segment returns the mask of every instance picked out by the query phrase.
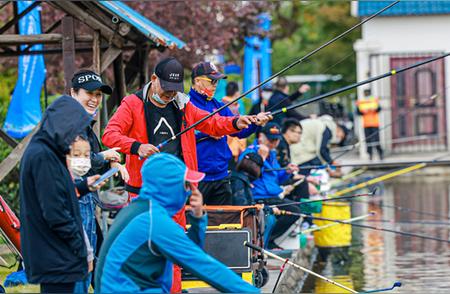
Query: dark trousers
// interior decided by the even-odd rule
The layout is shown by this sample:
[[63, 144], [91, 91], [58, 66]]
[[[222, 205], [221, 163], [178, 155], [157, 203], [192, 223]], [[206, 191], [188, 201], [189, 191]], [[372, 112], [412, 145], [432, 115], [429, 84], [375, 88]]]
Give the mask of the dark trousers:
[[[274, 240], [284, 234], [289, 228], [292, 225], [299, 219], [299, 216], [291, 215], [280, 215], [276, 216], [276, 220], [277, 219], [269, 239], [269, 243], [274, 242]], [[288, 199], [271, 198], [263, 200], [264, 204], [271, 205], [286, 204], [295, 202]], [[298, 204], [294, 204], [292, 205], [288, 205], [279, 207], [280, 210], [284, 210], [289, 211], [295, 213], [302, 213]]]
[[383, 151], [379, 142], [380, 141], [379, 136], [379, 131], [378, 127], [366, 127], [365, 129], [364, 127], [365, 138], [367, 146], [367, 151], [369, 155], [370, 159], [372, 159], [373, 151], [373, 147], [375, 147], [376, 148], [379, 155], [380, 159], [383, 159]]
[[75, 286], [75, 282], [71, 282], [73, 283], [41, 283], [40, 286], [40, 292], [43, 293], [73, 293], [74, 291]]
[[231, 187], [230, 178], [228, 177], [222, 180], [212, 181], [200, 182], [198, 187], [203, 196], [204, 204], [209, 205], [232, 205], [232, 191]]

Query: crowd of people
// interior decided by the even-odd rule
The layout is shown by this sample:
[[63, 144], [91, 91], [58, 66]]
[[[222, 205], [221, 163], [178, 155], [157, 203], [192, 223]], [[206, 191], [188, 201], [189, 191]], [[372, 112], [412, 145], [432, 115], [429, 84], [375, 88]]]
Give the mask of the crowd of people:
[[[239, 96], [238, 83], [227, 82], [225, 97], [215, 97], [217, 84], [227, 78], [212, 62], [201, 62], [194, 67], [191, 74], [192, 85], [188, 93], [184, 93], [184, 68], [177, 59], [170, 57], [158, 62], [147, 84], [141, 89], [123, 98], [120, 105], [110, 119], [100, 141], [110, 149], [102, 151], [101, 144], [93, 129], [95, 117], [104, 95], [113, 91], [96, 72], [81, 69], [73, 77], [70, 95], [60, 97], [47, 108], [37, 132], [26, 149], [20, 169], [21, 236], [25, 271], [29, 282], [40, 284], [43, 293], [86, 293], [91, 284], [97, 292], [181, 292], [181, 267], [218, 289], [227, 292], [255, 292], [259, 291], [202, 250], [208, 219], [202, 205], [265, 205], [290, 204], [316, 193], [308, 166], [334, 163], [330, 154], [330, 145], [343, 142], [348, 132], [346, 128], [336, 123], [330, 115], [304, 116], [293, 110], [273, 118], [269, 112], [287, 106], [310, 90], [308, 85], [302, 85], [291, 96], [286, 78], [279, 78], [272, 89], [265, 88], [247, 116], [236, 102], [179, 136], [177, 134]], [[129, 205], [119, 211], [104, 241], [95, 216], [95, 206], [102, 203], [98, 192], [105, 182], [95, 185], [101, 174], [114, 167], [119, 171], [129, 196]], [[298, 220], [297, 216], [281, 214], [276, 207], [267, 212], [276, 216], [276, 223], [270, 228], [265, 246], [270, 249], [281, 248], [275, 241]], [[282, 209], [301, 213], [300, 205], [286, 205]], [[185, 235], [186, 216], [191, 226]], [[254, 141], [247, 146], [249, 136], [255, 136]], [[159, 144], [169, 141], [168, 145], [158, 148]], [[125, 158], [125, 165], [121, 164], [121, 153]], [[185, 204], [190, 204], [190, 211], [185, 211]], [[332, 175], [338, 175], [338, 171], [329, 170]]]

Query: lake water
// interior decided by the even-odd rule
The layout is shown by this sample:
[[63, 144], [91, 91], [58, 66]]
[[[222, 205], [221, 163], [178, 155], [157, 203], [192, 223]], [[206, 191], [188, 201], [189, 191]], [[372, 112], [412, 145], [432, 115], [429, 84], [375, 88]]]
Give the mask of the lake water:
[[[396, 281], [401, 281], [403, 286], [389, 293], [450, 293], [450, 244], [436, 241], [404, 236], [392, 233], [353, 227], [352, 236], [352, 247], [345, 249], [332, 250], [326, 258], [326, 262], [316, 265], [315, 269], [327, 277], [334, 278], [345, 285], [350, 286], [359, 291], [390, 287]], [[360, 215], [374, 210], [377, 214], [361, 224], [380, 226], [391, 229], [436, 237], [449, 240], [450, 230], [449, 210], [450, 194], [450, 177], [422, 176], [404, 176], [399, 180], [391, 181], [380, 187], [380, 195], [375, 197], [368, 203], [354, 203], [352, 209], [352, 216]], [[311, 277], [303, 289], [304, 292], [327, 293], [343, 293], [340, 289]], [[408, 209], [429, 212], [440, 216], [425, 215], [407, 211]], [[403, 211], [387, 207], [380, 207], [379, 204], [404, 207]]]

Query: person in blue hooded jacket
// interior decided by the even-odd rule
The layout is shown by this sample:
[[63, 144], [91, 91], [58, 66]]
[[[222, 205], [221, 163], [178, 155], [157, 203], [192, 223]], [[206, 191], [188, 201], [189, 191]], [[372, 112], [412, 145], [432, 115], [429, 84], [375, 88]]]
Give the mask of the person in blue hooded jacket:
[[[127, 207], [118, 214], [101, 249], [96, 271], [96, 292], [101, 293], [121, 292], [140, 293], [149, 293], [170, 292], [172, 281], [172, 263], [178, 264], [186, 270], [220, 291], [225, 292], [259, 292], [259, 290], [246, 282], [220, 262], [208, 255], [202, 250], [207, 222], [207, 215], [203, 213], [201, 193], [196, 189], [191, 191], [192, 183], [196, 183], [202, 180], [205, 174], [189, 170], [181, 160], [174, 156], [166, 153], [152, 155], [144, 164], [141, 171], [143, 183], [139, 196]], [[171, 219], [184, 205], [189, 196], [192, 210], [188, 216], [191, 226], [187, 233]]]
[[[198, 165], [199, 171], [206, 173], [204, 180], [199, 184], [199, 189], [203, 195], [205, 204], [214, 205], [232, 205], [232, 192], [229, 173], [229, 163], [232, 157], [231, 151], [227, 143], [227, 137], [213, 137], [200, 132], [196, 132], [197, 152]], [[189, 93], [190, 101], [197, 107], [211, 113], [225, 104], [220, 102], [213, 97], [219, 80], [227, 78], [224, 74], [220, 72], [214, 64], [209, 62], [201, 62], [193, 68], [191, 77], [192, 81], [192, 87]], [[272, 118], [266, 113], [258, 113], [254, 118], [253, 124], [248, 128], [231, 135], [240, 139], [245, 138], [257, 131], [258, 127], [268, 122]], [[219, 116], [235, 116], [229, 108], [225, 108], [219, 112]]]
[[[241, 156], [244, 156], [250, 152], [255, 152], [260, 153], [259, 150], [265, 146], [269, 151], [268, 155], [265, 159], [261, 171], [261, 176], [251, 183], [253, 186], [252, 191], [253, 197], [256, 202], [268, 205], [288, 204], [294, 202], [284, 197], [293, 192], [294, 185], [284, 185], [289, 179], [299, 180], [300, 176], [292, 176], [293, 171], [298, 171], [298, 167], [292, 164], [288, 164], [287, 169], [280, 170], [280, 165], [277, 159], [277, 154], [276, 150], [281, 138], [281, 130], [278, 124], [271, 122], [262, 128], [258, 136], [258, 145], [255, 144], [248, 147]], [[274, 241], [283, 234], [298, 218], [298, 216], [286, 215], [277, 215], [277, 219], [275, 224], [271, 230], [270, 236], [268, 240], [267, 248], [271, 249], [280, 248]], [[297, 213], [301, 213], [299, 205], [286, 205], [281, 209]], [[279, 209], [273, 209], [274, 214], [279, 214]]]

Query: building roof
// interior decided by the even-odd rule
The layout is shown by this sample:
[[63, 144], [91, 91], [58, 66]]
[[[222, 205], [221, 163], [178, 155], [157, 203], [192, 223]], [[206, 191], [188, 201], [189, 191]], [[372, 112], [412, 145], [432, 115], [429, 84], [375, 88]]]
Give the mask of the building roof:
[[[397, 16], [420, 15], [435, 15], [450, 14], [450, 1], [401, 1], [380, 15], [387, 16]], [[357, 1], [357, 16], [362, 17], [371, 15], [375, 13], [388, 5], [395, 1]]]
[[176, 45], [178, 48], [182, 48], [186, 45], [185, 43], [157, 25], [121, 1], [97, 1], [96, 3], [100, 6], [104, 8], [114, 15], [115, 15], [123, 21], [134, 27], [138, 30], [144, 35], [159, 45], [166, 46]]

